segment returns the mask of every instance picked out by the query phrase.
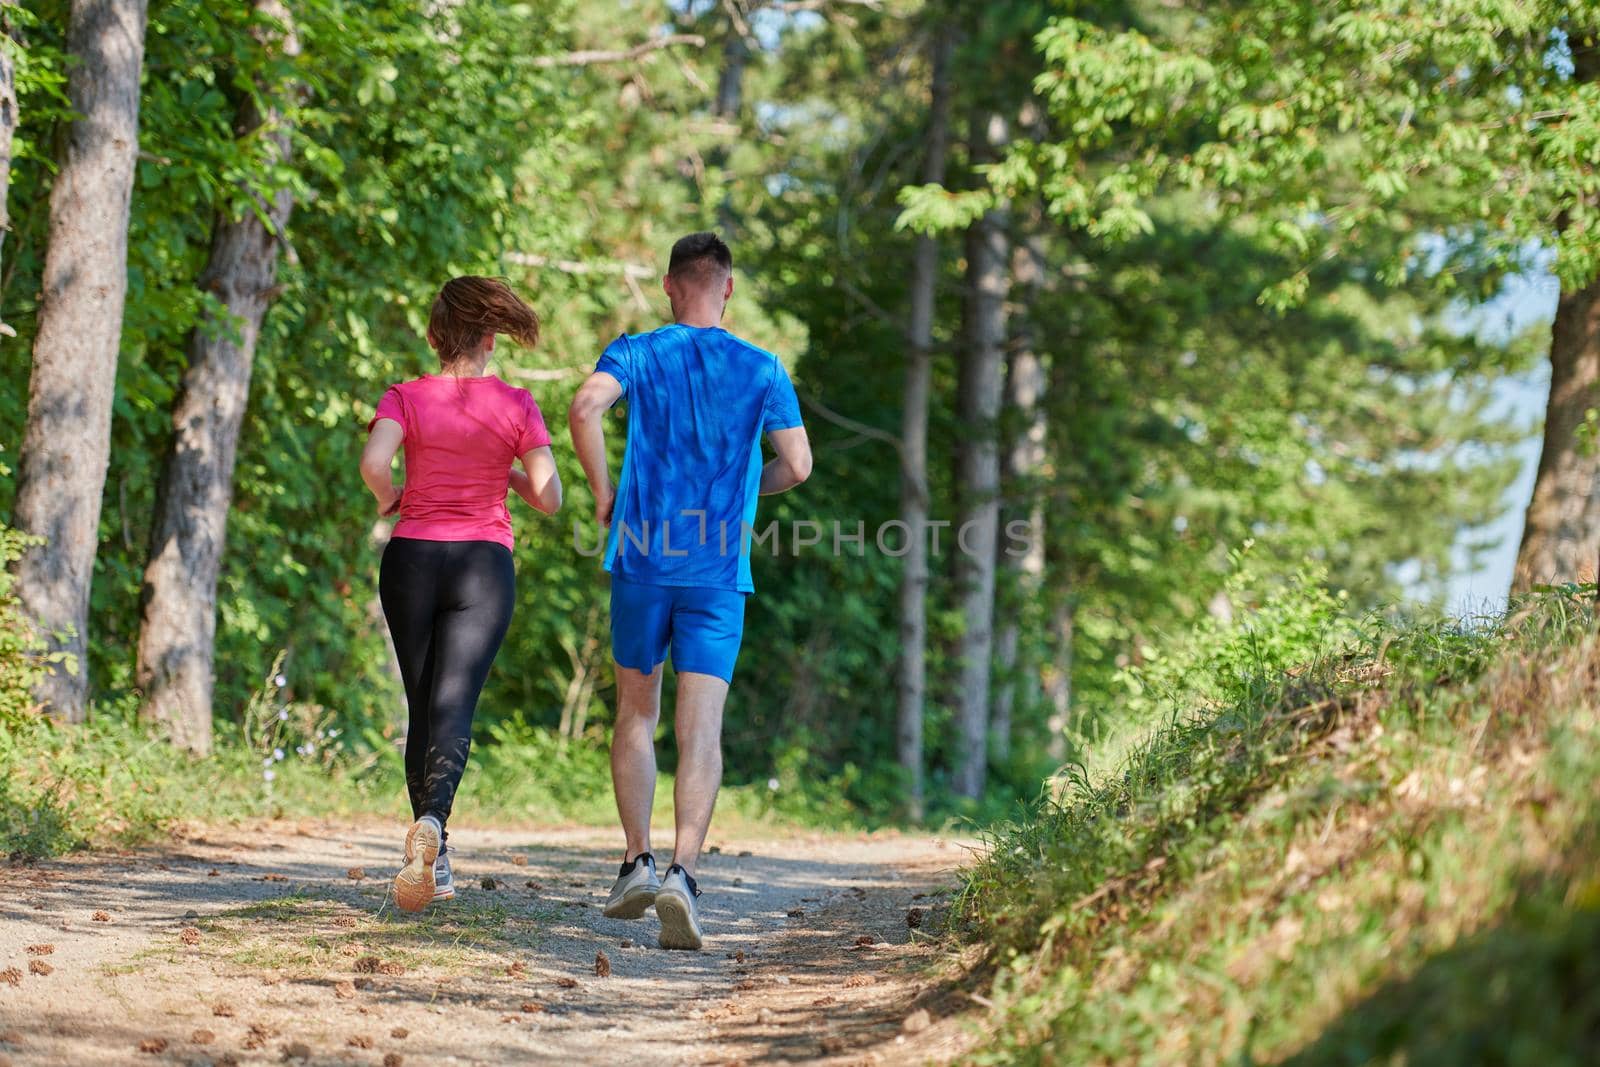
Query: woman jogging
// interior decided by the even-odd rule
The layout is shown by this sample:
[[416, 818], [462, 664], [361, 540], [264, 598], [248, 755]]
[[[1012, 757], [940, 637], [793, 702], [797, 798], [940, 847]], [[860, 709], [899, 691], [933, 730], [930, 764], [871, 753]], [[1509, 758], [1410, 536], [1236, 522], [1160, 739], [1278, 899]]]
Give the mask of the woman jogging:
[[[465, 275], [447, 282], [432, 307], [427, 338], [440, 360], [440, 372], [390, 387], [379, 402], [361, 460], [361, 473], [383, 515], [400, 515], [381, 562], [379, 592], [402, 674], [410, 714], [404, 766], [414, 822], [405, 837], [405, 865], [393, 882], [398, 907], [413, 912], [454, 895], [444, 831], [467, 759], [476, 703], [513, 614], [512, 521], [505, 501], [510, 488], [545, 515], [559, 510], [563, 492], [542, 415], [531, 394], [485, 372], [499, 333], [530, 347], [538, 341], [539, 325], [535, 313], [500, 280]], [[404, 485], [393, 484], [392, 461], [403, 445], [405, 457]]]

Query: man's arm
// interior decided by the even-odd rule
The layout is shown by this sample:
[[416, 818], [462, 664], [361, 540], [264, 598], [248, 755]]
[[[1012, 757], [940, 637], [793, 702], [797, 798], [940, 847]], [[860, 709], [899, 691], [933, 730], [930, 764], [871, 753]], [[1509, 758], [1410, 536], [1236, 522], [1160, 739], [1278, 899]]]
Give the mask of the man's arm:
[[614, 493], [608, 468], [602, 420], [604, 414], [623, 394], [622, 386], [612, 375], [598, 370], [590, 376], [580, 388], [569, 409], [569, 429], [574, 448], [585, 473], [595, 500], [597, 522], [609, 529], [614, 503]]
[[364, 447], [360, 462], [360, 470], [363, 481], [376, 498], [380, 515], [389, 515], [398, 507], [402, 490], [393, 484], [392, 463], [403, 442], [404, 431], [400, 423], [388, 418], [381, 418], [376, 421]]
[[763, 467], [759, 491], [763, 495], [781, 493], [797, 486], [806, 481], [812, 470], [812, 453], [804, 426], [798, 426], [793, 428], [774, 430], [767, 435], [777, 455]]

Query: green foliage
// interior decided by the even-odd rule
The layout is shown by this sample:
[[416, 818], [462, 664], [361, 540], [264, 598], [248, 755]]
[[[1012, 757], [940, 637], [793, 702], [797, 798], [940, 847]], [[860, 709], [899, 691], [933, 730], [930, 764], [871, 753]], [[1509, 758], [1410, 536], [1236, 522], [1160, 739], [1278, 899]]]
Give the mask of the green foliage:
[[31, 542], [29, 538], [7, 527], [0, 526], [0, 722], [20, 723], [37, 714], [32, 693], [47, 668], [46, 644], [35, 627], [22, 611], [13, 591], [14, 579], [11, 566]]
[[[1568, 286], [1584, 283], [1600, 268], [1600, 252], [1590, 236], [1599, 220], [1591, 161], [1600, 136], [1600, 86], [1589, 67], [1574, 73], [1573, 56], [1591, 48], [1600, 24], [1597, 4], [1488, 2], [1305, 5], [1281, 0], [1244, 0], [1206, 6], [1202, 12], [1133, 3], [1116, 19], [1076, 13], [1058, 16], [1037, 38], [1045, 63], [1035, 87], [1058, 122], [1049, 140], [1023, 144], [991, 175], [996, 190], [1039, 193], [1059, 218], [1098, 237], [1120, 241], [1149, 230], [1149, 200], [1165, 189], [1206, 190], [1234, 217], [1252, 220], [1269, 246], [1299, 265], [1262, 289], [1262, 302], [1278, 310], [1305, 300], [1307, 271], [1324, 258], [1383, 248], [1377, 275], [1393, 282], [1424, 274], [1446, 288], [1469, 286], [1488, 296], [1502, 273], [1524, 267], [1530, 240], [1556, 248], [1558, 274]], [[1436, 233], [1449, 236], [1449, 269], [1443, 270], [1426, 241]]]

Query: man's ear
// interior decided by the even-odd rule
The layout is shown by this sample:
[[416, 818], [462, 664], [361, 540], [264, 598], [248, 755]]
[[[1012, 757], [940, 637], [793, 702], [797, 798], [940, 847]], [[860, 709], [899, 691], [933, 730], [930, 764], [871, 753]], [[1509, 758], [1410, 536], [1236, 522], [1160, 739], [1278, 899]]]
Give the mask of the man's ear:
[[731, 271], [726, 280], [725, 284], [724, 301], [730, 300], [734, 290], [734, 279]]
[[675, 299], [673, 289], [673, 281], [671, 275], [669, 274], [662, 277], [661, 287], [663, 291], [670, 300]]

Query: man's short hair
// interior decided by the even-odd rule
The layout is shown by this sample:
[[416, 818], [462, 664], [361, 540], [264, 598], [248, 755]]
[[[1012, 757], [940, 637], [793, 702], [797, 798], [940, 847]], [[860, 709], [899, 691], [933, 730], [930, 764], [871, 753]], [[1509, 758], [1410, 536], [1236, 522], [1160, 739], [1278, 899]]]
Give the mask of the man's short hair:
[[683, 237], [675, 243], [670, 254], [668, 274], [675, 279], [696, 283], [714, 282], [732, 271], [732, 254], [726, 243], [713, 232], [699, 232]]

